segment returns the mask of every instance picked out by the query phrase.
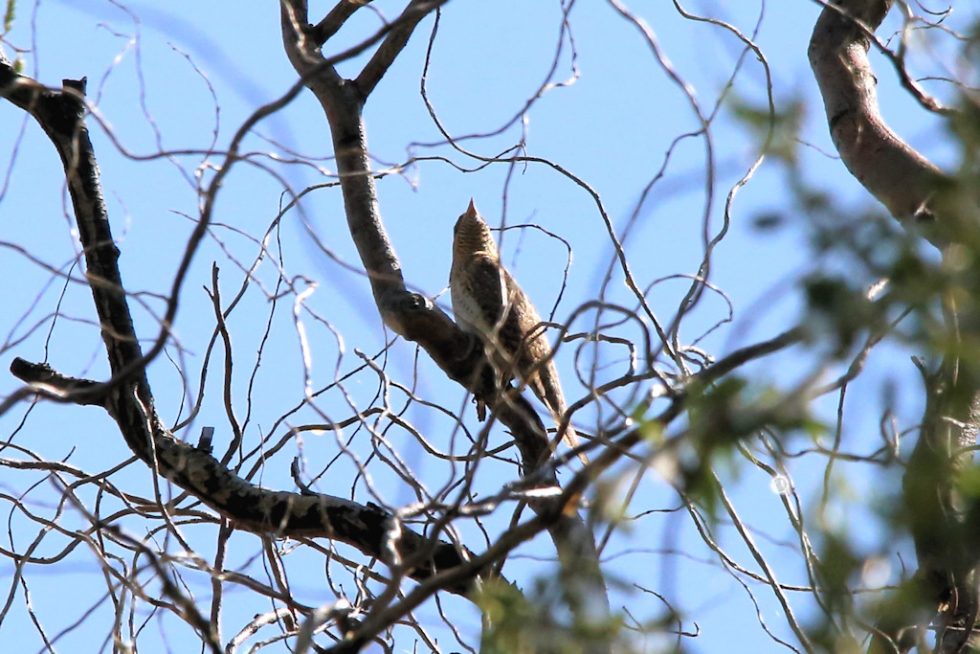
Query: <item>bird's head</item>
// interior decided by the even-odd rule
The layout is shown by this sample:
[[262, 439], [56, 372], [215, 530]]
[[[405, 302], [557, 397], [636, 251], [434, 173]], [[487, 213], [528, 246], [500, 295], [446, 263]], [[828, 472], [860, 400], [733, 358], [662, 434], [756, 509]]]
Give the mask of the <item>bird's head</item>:
[[478, 253], [486, 254], [499, 259], [497, 248], [489, 227], [476, 210], [472, 198], [467, 209], [458, 219], [455, 226], [453, 248], [454, 257], [469, 256]]

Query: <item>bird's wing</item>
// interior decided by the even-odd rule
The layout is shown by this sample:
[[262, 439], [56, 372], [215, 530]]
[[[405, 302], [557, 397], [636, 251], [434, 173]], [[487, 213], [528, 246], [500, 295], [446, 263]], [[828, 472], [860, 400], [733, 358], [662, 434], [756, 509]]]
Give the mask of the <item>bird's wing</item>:
[[540, 317], [530, 300], [506, 269], [502, 271], [509, 302], [508, 313], [499, 330], [499, 339], [512, 358], [515, 373], [537, 393], [537, 369], [535, 364], [549, 358], [550, 349]]
[[[512, 305], [521, 309], [512, 312], [504, 326], [507, 331], [501, 334], [501, 341], [506, 337], [515, 339], [520, 348], [516, 358], [516, 367], [518, 375], [546, 407], [556, 420], [560, 424], [567, 407], [557, 369], [542, 320], [534, 306], [515, 280], [504, 270], [505, 282], [509, 291]], [[570, 423], [560, 434], [570, 448], [577, 448], [580, 443], [577, 433]], [[583, 452], [578, 456], [586, 466], [589, 460]]]
[[504, 306], [504, 279], [499, 264], [486, 257], [475, 257], [468, 266], [465, 284], [469, 287], [467, 295], [475, 304], [476, 318], [480, 321], [477, 325], [481, 332], [488, 333], [495, 328], [500, 319], [502, 310]]
[[[522, 377], [527, 365], [523, 360], [530, 354], [526, 337], [529, 327], [539, 321], [536, 313], [526, 297], [506, 270], [494, 259], [479, 257], [472, 260], [467, 271], [467, 280], [470, 291], [469, 296], [474, 303], [479, 320], [479, 333], [489, 348], [493, 363], [504, 383], [515, 377]], [[527, 325], [529, 309], [532, 325]]]

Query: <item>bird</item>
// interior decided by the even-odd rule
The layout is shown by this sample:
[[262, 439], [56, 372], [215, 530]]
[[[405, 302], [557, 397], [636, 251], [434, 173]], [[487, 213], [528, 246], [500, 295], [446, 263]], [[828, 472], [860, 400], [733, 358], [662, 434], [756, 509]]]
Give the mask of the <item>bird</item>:
[[[453, 311], [458, 325], [463, 331], [474, 335], [483, 346], [496, 373], [499, 388], [503, 388], [515, 377], [528, 386], [534, 394], [547, 408], [559, 426], [567, 407], [562, 388], [541, 318], [528, 297], [500, 260], [499, 251], [487, 224], [480, 215], [471, 199], [468, 208], [457, 220], [454, 231], [452, 264], [450, 274], [450, 292]], [[569, 424], [562, 435], [569, 446], [575, 448], [579, 443], [576, 431]], [[479, 402], [476, 410], [482, 420], [484, 412]], [[588, 463], [583, 453], [579, 458]]]

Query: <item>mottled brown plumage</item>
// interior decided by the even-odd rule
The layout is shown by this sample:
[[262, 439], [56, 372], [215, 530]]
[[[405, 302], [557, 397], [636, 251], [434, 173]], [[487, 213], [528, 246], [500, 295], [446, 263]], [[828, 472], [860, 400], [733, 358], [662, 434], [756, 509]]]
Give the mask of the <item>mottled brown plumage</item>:
[[[502, 264], [497, 247], [488, 227], [471, 201], [467, 210], [457, 221], [454, 232], [452, 269], [450, 275], [451, 298], [456, 321], [462, 329], [477, 336], [484, 345], [502, 386], [517, 376], [546, 405], [558, 424], [567, 407], [541, 317], [527, 296]], [[577, 435], [569, 424], [563, 436], [572, 448], [578, 445]]]

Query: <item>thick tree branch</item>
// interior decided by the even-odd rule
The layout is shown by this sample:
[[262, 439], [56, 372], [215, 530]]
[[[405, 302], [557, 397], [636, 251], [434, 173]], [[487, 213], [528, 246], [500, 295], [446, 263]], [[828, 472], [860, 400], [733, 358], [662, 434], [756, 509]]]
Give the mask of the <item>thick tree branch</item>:
[[[885, 607], [869, 651], [876, 652], [907, 651], [915, 644], [915, 632], [909, 624], [932, 620], [938, 612], [937, 652], [959, 652], [971, 641], [980, 608], [980, 553], [977, 539], [969, 534], [977, 529], [966, 522], [957, 507], [956, 478], [959, 469], [971, 459], [967, 446], [975, 444], [977, 419], [973, 412], [978, 385], [977, 365], [961, 358], [956, 346], [943, 345], [947, 353], [937, 373], [925, 374], [927, 404], [918, 441], [909, 459], [903, 482], [904, 515], [916, 547], [919, 569], [908, 591]], [[876, 80], [867, 55], [871, 37], [893, 4], [893, 0], [836, 0], [824, 9], [815, 26], [809, 48], [809, 58], [822, 93], [833, 140], [848, 170], [898, 219], [906, 223], [911, 219], [923, 227], [923, 234], [944, 253], [950, 244], [975, 241], [977, 210], [957, 206], [951, 183], [941, 171], [891, 130], [879, 114]], [[946, 318], [950, 339], [958, 346], [962, 341], [957, 313], [950, 305]]]
[[[822, 95], [833, 141], [847, 169], [899, 220], [928, 221], [936, 217], [936, 208], [931, 205], [945, 178], [940, 170], [893, 132], [881, 116], [878, 104], [875, 76], [868, 58], [870, 43], [867, 33], [877, 29], [894, 0], [837, 0], [838, 10], [826, 6], [816, 23], [809, 46], [809, 59]], [[927, 237], [939, 248], [948, 243], [951, 228], [930, 230]]]

